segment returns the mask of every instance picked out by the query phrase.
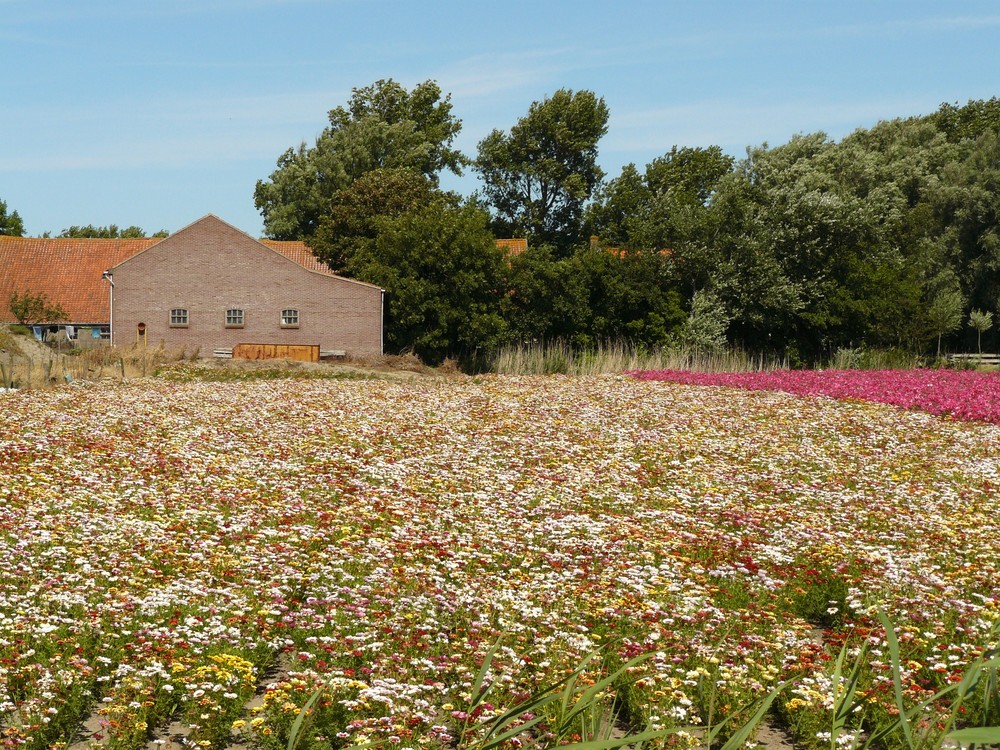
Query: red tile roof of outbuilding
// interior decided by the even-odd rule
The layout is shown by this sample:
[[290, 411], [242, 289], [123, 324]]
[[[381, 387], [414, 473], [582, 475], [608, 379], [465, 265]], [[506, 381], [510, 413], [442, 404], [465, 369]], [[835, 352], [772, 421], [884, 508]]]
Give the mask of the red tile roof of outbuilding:
[[109, 319], [109, 286], [102, 279], [103, 271], [158, 242], [159, 238], [127, 239], [26, 238], [0, 236], [0, 322], [15, 322], [8, 305], [11, 294], [29, 291], [34, 294], [45, 294], [49, 302], [61, 305], [67, 314], [66, 323], [107, 323]]
[[[109, 324], [109, 284], [101, 278], [105, 271], [158, 243], [163, 238], [115, 239], [11, 237], [0, 234], [0, 323], [16, 322], [8, 306], [11, 294], [29, 291], [34, 294], [45, 294], [49, 302], [61, 305], [67, 314], [67, 319], [55, 322], [81, 324]], [[276, 251], [310, 271], [334, 275], [330, 268], [317, 259], [303, 242], [260, 240], [262, 244]]]
[[[12, 293], [44, 294], [50, 303], [59, 304], [67, 313], [67, 319], [53, 322], [77, 324], [108, 324], [110, 317], [109, 284], [101, 278], [104, 272], [160, 242], [162, 238], [116, 239], [12, 237], [0, 235], [0, 323], [14, 323], [15, 319], [8, 306]], [[280, 241], [261, 239], [261, 243], [310, 271], [337, 276], [326, 264], [317, 259], [307, 245], [300, 241]], [[496, 244], [516, 256], [526, 249], [527, 241], [523, 239], [498, 239]]]

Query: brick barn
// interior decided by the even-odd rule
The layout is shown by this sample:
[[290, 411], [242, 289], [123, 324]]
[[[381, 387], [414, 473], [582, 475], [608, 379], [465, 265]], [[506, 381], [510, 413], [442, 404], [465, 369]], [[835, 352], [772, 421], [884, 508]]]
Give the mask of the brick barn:
[[[1, 238], [0, 261], [17, 263], [20, 270], [0, 279], [0, 315], [11, 316], [6, 304], [12, 291], [44, 292], [50, 300], [65, 307], [70, 319], [58, 322], [61, 329], [72, 329], [85, 322], [96, 330], [109, 330], [112, 345], [123, 347], [144, 341], [146, 345], [180, 348], [207, 358], [248, 344], [275, 353], [275, 347], [310, 347], [319, 352], [353, 355], [381, 354], [382, 346], [383, 289], [335, 275], [300, 242], [257, 240], [211, 214], [163, 239], [101, 240], [35, 238]], [[79, 313], [68, 303], [77, 298], [89, 300]], [[83, 314], [88, 320], [75, 321], [75, 314]], [[104, 301], [95, 307], [95, 297]], [[69, 273], [71, 281], [60, 280]]]

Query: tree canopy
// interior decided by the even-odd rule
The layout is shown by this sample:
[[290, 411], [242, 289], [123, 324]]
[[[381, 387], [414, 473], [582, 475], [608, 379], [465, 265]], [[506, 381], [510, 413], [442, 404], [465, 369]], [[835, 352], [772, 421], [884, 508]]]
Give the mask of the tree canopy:
[[582, 238], [584, 208], [605, 174], [597, 164], [598, 142], [606, 133], [609, 112], [604, 100], [591, 92], [560, 89], [551, 96], [530, 106], [528, 113], [517, 122], [507, 134], [495, 129], [480, 142], [475, 168], [481, 175], [485, 200], [495, 211], [494, 229], [500, 236], [527, 236], [531, 242], [551, 244], [565, 254]]
[[367, 252], [376, 240], [381, 222], [445, 197], [427, 176], [412, 169], [376, 169], [361, 176], [349, 186], [334, 193], [325, 212], [320, 219], [317, 231], [309, 243], [315, 255], [336, 271], [345, 272], [359, 253]]
[[0, 235], [16, 236], [17, 237], [23, 236], [24, 230], [23, 221], [16, 210], [8, 213], [8, 207], [6, 201], [0, 200]]
[[[381, 80], [330, 113], [330, 126], [312, 147], [286, 152], [270, 182], [258, 183], [257, 199], [271, 237], [306, 238], [317, 255], [334, 269], [388, 289], [388, 347], [415, 350], [432, 360], [496, 344], [558, 338], [588, 346], [607, 339], [625, 339], [642, 346], [683, 345], [708, 352], [725, 343], [786, 356], [791, 364], [822, 362], [841, 349], [876, 347], [931, 353], [949, 347], [989, 346], [994, 328], [961, 325], [974, 312], [980, 324], [1000, 299], [1000, 103], [995, 99], [948, 105], [929, 115], [881, 122], [835, 141], [822, 132], [801, 134], [780, 145], [751, 147], [738, 161], [715, 146], [674, 146], [644, 166], [627, 165], [607, 183], [597, 162], [597, 144], [607, 130], [608, 108], [593, 92], [562, 89], [532, 105], [509, 131], [494, 130], [480, 142], [475, 168], [482, 179], [482, 192], [469, 201], [439, 190], [437, 176], [442, 169], [460, 170], [467, 160], [451, 147], [460, 126], [434, 83], [409, 90]], [[503, 255], [492, 237], [527, 237], [527, 250]]]
[[169, 233], [165, 230], [161, 230], [151, 235], [147, 235], [143, 229], [134, 225], [121, 229], [116, 225], [112, 224], [107, 226], [88, 225], [84, 226], [72, 226], [62, 231], [57, 237], [64, 238], [131, 239], [139, 239], [148, 237], [166, 237]]
[[57, 303], [52, 302], [44, 292], [33, 292], [28, 289], [21, 292], [13, 292], [8, 299], [8, 306], [17, 321], [23, 325], [60, 321], [67, 319], [67, 314], [62, 306]]
[[328, 115], [329, 124], [309, 148], [304, 142], [296, 149], [289, 148], [278, 160], [277, 168], [267, 181], [258, 181], [254, 195], [255, 205], [263, 216], [265, 233], [271, 238], [290, 240], [311, 238], [316, 232], [335, 193], [347, 187], [368, 172], [380, 169], [405, 168], [421, 174], [436, 185], [439, 172], [446, 169], [459, 175], [468, 160], [452, 145], [461, 128], [461, 122], [452, 113], [450, 95], [442, 97], [441, 89], [432, 80], [419, 84], [410, 91], [391, 79], [380, 80], [369, 86], [355, 89], [349, 102], [330, 111]]

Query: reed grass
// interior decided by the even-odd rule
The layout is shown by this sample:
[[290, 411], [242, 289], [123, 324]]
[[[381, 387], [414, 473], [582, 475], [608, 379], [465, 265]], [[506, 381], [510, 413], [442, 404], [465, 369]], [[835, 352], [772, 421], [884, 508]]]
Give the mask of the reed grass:
[[40, 356], [25, 356], [22, 349], [5, 348], [0, 354], [0, 388], [24, 390], [49, 388], [81, 380], [138, 378], [153, 374], [163, 364], [185, 358], [184, 351], [168, 351], [161, 347], [147, 349], [133, 346], [125, 349], [102, 347], [76, 353], [62, 352], [53, 349]]
[[576, 347], [564, 341], [546, 342], [508, 346], [497, 352], [492, 370], [498, 374], [517, 375], [592, 375], [618, 373], [641, 370], [683, 370], [713, 372], [760, 371], [789, 367], [787, 360], [763, 355], [753, 355], [738, 349], [730, 348], [714, 351], [706, 351], [683, 347], [652, 349], [640, 348], [624, 342], [612, 342], [586, 348]]

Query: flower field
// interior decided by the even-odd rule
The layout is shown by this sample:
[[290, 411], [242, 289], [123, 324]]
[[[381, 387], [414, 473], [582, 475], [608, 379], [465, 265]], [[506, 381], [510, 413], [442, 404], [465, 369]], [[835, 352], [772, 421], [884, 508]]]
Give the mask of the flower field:
[[910, 369], [873, 371], [859, 370], [778, 370], [755, 372], [718, 372], [714, 373], [671, 370], [635, 372], [632, 376], [645, 380], [662, 380], [697, 385], [729, 386], [750, 390], [772, 390], [795, 394], [870, 401], [966, 420], [1000, 423], [1000, 373], [969, 370], [958, 371], [941, 369], [931, 370]]
[[[441, 748], [474, 742], [486, 720], [566, 675], [597, 649], [603, 658], [580, 678], [585, 685], [638, 654], [647, 654], [614, 689], [618, 711], [638, 727], [705, 727], [730, 714], [743, 721], [749, 704], [788, 678], [793, 681], [774, 705], [778, 719], [804, 744], [821, 744], [839, 691], [831, 677], [841, 645], [868, 649], [850, 728], [872, 728], [895, 712], [889, 654], [876, 609], [883, 607], [897, 627], [904, 695], [908, 705], [959, 679], [966, 664], [996, 643], [1000, 606], [1000, 428], [870, 404], [612, 377], [572, 378], [485, 377], [386, 381], [277, 380], [217, 383], [144, 380], [0, 395], [0, 743], [6, 748], [165, 746], [166, 726], [180, 726], [190, 746], [283, 748], [296, 730], [303, 749], [382, 741], [391, 746]], [[475, 702], [476, 673], [493, 648], [486, 700]], [[963, 719], [974, 723], [989, 707], [984, 693], [968, 700]], [[668, 736], [668, 746], [695, 742], [696, 733]], [[547, 716], [530, 733], [553, 732]], [[934, 731], [934, 705], [923, 723]]]

